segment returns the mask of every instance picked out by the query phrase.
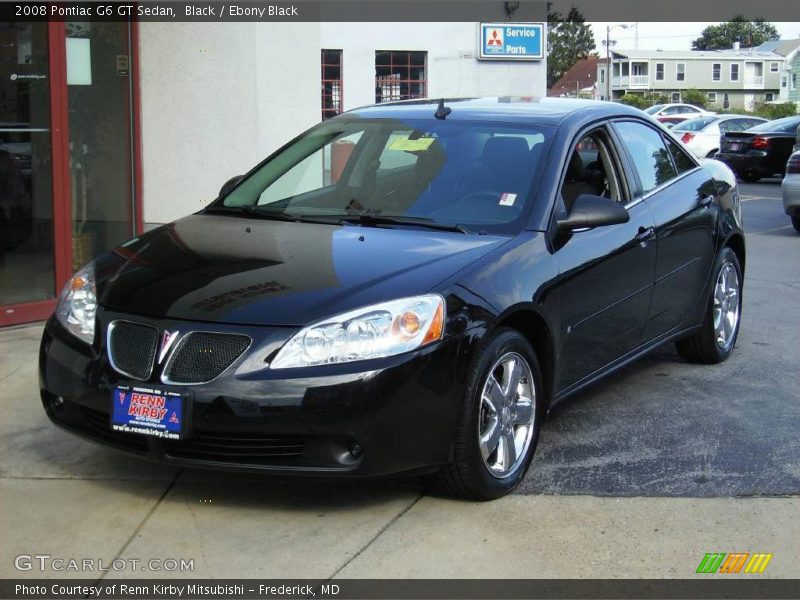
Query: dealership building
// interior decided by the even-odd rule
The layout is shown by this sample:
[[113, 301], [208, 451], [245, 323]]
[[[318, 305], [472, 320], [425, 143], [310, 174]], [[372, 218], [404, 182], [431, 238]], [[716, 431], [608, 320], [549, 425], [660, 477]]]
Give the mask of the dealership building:
[[378, 102], [428, 97], [495, 96], [544, 96], [546, 92], [545, 24], [508, 24], [500, 7], [494, 23], [352, 23], [66, 22], [0, 23], [0, 326], [44, 319], [52, 312], [59, 289], [75, 270], [95, 256], [144, 231], [199, 210], [215, 198], [222, 183], [243, 172], [307, 128], [348, 109]]

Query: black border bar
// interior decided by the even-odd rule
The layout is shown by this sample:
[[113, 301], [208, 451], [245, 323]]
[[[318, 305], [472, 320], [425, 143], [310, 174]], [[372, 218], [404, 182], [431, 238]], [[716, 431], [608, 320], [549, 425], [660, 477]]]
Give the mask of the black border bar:
[[99, 581], [90, 579], [0, 579], [0, 598], [12, 600], [56, 598], [66, 600], [97, 598], [112, 600], [176, 600], [193, 599], [290, 600], [312, 598], [330, 600], [368, 599], [383, 600], [408, 599], [418, 600], [429, 599], [613, 599], [677, 600], [690, 599], [796, 599], [800, 593], [800, 579], [761, 579], [759, 575], [731, 576], [708, 575], [686, 580], [664, 579], [510, 579], [498, 580], [476, 579], [349, 579], [335, 580], [183, 579], [167, 580], [103, 579]]

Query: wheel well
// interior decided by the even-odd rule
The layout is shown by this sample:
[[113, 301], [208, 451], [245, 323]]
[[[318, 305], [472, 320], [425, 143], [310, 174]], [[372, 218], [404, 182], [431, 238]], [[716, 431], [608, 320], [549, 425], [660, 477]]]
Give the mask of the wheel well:
[[745, 257], [746, 259], [744, 240], [742, 236], [738, 234], [733, 234], [727, 241], [725, 246], [730, 248], [736, 253], [743, 275], [745, 271]]
[[544, 388], [548, 403], [552, 397], [554, 373], [554, 356], [552, 335], [544, 318], [536, 312], [529, 310], [521, 310], [505, 317], [498, 325], [512, 328], [520, 332], [532, 345], [537, 355], [544, 379]]

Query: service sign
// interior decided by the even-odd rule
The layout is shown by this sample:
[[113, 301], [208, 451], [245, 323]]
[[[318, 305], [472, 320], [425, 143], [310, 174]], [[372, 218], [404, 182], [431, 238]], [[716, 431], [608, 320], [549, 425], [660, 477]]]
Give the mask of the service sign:
[[480, 23], [480, 59], [508, 60], [541, 60], [544, 55], [544, 23]]

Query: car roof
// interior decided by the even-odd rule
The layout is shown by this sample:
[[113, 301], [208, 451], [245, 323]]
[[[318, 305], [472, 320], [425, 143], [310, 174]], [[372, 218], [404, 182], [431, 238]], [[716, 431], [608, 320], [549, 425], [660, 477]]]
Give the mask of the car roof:
[[[444, 98], [444, 105], [452, 110], [445, 118], [449, 121], [478, 121], [519, 122], [557, 125], [565, 121], [579, 122], [596, 119], [623, 116], [650, 117], [641, 111], [623, 104], [605, 101], [542, 97], [505, 96], [505, 97], [471, 98]], [[358, 117], [363, 118], [433, 119], [440, 99], [424, 99], [383, 103], [363, 107], [346, 112], [336, 118]]]

